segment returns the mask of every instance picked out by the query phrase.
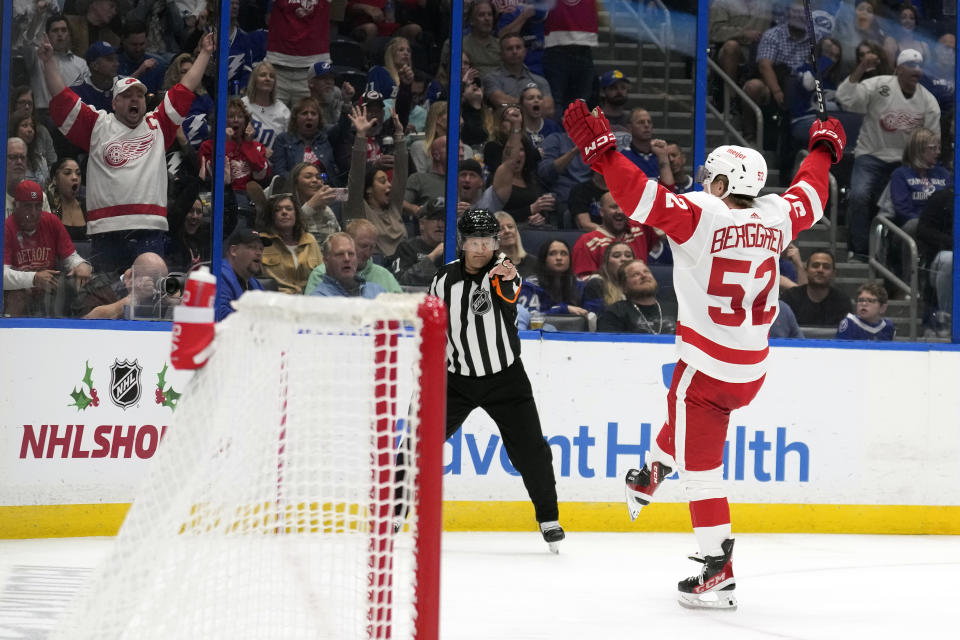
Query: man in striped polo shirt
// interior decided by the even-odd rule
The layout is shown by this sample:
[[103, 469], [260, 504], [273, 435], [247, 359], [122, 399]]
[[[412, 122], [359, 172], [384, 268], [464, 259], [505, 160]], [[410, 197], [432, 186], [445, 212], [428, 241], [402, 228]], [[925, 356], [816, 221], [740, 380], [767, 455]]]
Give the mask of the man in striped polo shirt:
[[498, 426], [510, 461], [520, 474], [533, 504], [542, 535], [554, 553], [565, 534], [558, 522], [558, 507], [551, 451], [543, 436], [531, 386], [520, 359], [520, 344], [516, 322], [516, 301], [522, 284], [516, 268], [498, 249], [499, 222], [487, 209], [472, 209], [465, 212], [458, 223], [461, 245], [458, 259], [441, 267], [431, 283], [430, 292], [443, 300], [448, 309], [447, 356], [448, 371], [446, 437], [451, 437], [475, 408], [484, 409]]

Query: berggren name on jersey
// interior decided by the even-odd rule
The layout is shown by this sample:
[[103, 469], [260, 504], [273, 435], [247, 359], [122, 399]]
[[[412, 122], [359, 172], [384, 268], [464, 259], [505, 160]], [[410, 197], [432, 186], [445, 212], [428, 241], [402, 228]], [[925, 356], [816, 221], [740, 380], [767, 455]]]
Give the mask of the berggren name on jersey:
[[784, 251], [784, 235], [781, 229], [768, 227], [758, 223], [748, 223], [741, 225], [722, 227], [714, 231], [711, 247], [711, 253], [716, 253], [731, 248], [763, 248], [779, 255]]

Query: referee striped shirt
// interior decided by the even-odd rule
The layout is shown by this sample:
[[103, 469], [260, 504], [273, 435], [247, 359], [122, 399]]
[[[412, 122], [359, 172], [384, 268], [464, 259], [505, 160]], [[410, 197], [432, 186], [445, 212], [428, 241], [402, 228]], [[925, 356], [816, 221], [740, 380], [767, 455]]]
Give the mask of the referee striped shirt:
[[442, 299], [448, 308], [447, 353], [447, 371], [464, 376], [478, 377], [498, 373], [512, 365], [520, 357], [520, 344], [516, 322], [516, 297], [522, 283], [519, 275], [512, 281], [500, 281], [496, 287], [487, 274], [498, 262], [495, 256], [478, 274], [468, 274], [459, 259], [442, 266], [431, 283], [430, 293]]

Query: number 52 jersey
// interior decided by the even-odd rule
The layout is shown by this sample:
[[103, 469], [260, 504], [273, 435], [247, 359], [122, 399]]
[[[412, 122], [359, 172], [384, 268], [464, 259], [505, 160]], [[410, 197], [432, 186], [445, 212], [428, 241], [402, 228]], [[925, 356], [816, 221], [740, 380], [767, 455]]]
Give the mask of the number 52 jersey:
[[674, 255], [674, 285], [678, 301], [677, 345], [680, 359], [713, 378], [731, 382], [749, 382], [765, 375], [769, 330], [779, 311], [779, 256], [796, 236], [822, 218], [828, 190], [829, 152], [817, 148], [805, 159], [789, 188], [781, 195], [768, 195], [755, 198], [750, 208], [732, 209], [715, 196], [700, 191], [677, 195], [657, 184], [617, 152], [607, 153], [593, 165], [603, 173], [614, 198], [634, 220], [661, 229], [670, 239]]

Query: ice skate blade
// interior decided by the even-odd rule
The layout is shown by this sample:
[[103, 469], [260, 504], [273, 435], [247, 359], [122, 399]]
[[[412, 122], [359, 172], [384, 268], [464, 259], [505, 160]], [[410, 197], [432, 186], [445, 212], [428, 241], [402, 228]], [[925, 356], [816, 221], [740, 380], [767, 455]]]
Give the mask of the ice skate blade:
[[732, 592], [716, 591], [712, 591], [701, 595], [678, 592], [678, 603], [685, 608], [692, 609], [708, 609], [732, 611], [737, 609], [737, 601], [735, 596]]
[[639, 515], [643, 505], [639, 505], [633, 493], [629, 487], [625, 487], [625, 492], [626, 504], [631, 522], [635, 521]]
[[559, 554], [559, 542], [552, 542], [547, 544], [551, 553], [557, 555]]

